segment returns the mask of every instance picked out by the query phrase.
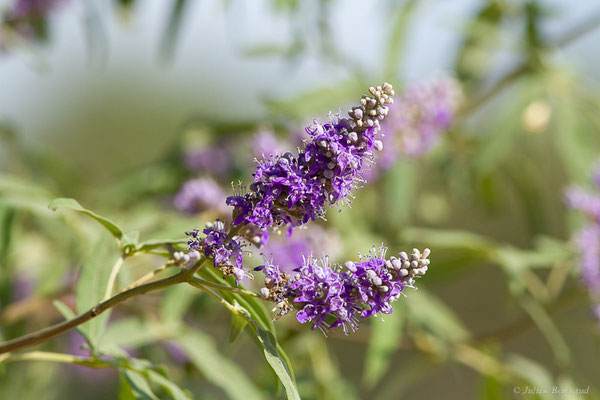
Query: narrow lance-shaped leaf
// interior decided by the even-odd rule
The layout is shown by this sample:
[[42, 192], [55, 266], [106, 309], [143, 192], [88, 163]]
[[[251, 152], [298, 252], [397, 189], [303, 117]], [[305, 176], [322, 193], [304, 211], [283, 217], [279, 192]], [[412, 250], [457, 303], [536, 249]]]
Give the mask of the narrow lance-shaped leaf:
[[201, 371], [208, 381], [219, 387], [233, 400], [257, 400], [266, 398], [238, 366], [218, 353], [216, 349], [216, 345], [210, 337], [198, 331], [183, 333], [175, 342], [181, 346], [195, 366]]
[[123, 232], [121, 228], [115, 223], [105, 217], [101, 216], [94, 212], [85, 208], [78, 203], [75, 199], [67, 198], [57, 198], [50, 203], [48, 207], [49, 208], [54, 211], [59, 208], [63, 207], [72, 209], [90, 217], [98, 222], [102, 225], [115, 237], [119, 239], [123, 238]]
[[377, 320], [373, 320], [371, 324], [371, 336], [369, 340], [363, 374], [363, 382], [368, 388], [372, 388], [381, 378], [385, 373], [389, 367], [393, 356], [397, 349], [402, 338], [405, 313], [400, 309], [401, 307], [400, 303], [395, 305], [396, 310], [392, 314], [385, 316], [385, 321]]
[[123, 368], [120, 369], [120, 370], [124, 379], [123, 383], [125, 383], [129, 386], [130, 390], [131, 398], [142, 400], [159, 400], [157, 396], [153, 393], [151, 388], [146, 379], [141, 373]]
[[[77, 311], [81, 313], [85, 312], [103, 300], [112, 267], [119, 256], [117, 249], [113, 241], [107, 235], [102, 235], [90, 255], [83, 264], [76, 290], [76, 297]], [[104, 330], [107, 321], [110, 314], [110, 309], [101, 314], [81, 326], [91, 341], [90, 345], [94, 348], [98, 345], [100, 337]]]

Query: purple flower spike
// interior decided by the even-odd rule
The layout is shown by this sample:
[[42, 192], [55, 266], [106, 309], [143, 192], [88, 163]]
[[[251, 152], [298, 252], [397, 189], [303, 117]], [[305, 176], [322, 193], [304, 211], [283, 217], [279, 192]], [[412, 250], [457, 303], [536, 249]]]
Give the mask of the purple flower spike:
[[415, 248], [410, 256], [402, 251], [397, 257], [385, 258], [387, 249], [381, 247], [379, 252], [373, 251], [358, 263], [348, 261], [342, 266], [330, 266], [327, 257], [316, 259], [312, 257], [304, 258], [302, 265], [291, 278], [271, 264], [259, 267], [266, 274], [265, 287], [260, 290], [263, 298], [277, 303], [279, 313], [277, 318], [293, 309], [297, 310], [296, 317], [300, 323], [311, 323], [313, 329], [329, 330], [342, 325], [345, 334], [358, 328], [359, 319], [381, 314], [390, 314], [393, 310], [391, 303], [399, 298], [405, 287], [413, 287], [416, 278], [424, 275], [428, 270], [430, 250], [426, 248], [422, 253]]
[[333, 118], [329, 123], [321, 124], [316, 121], [305, 129], [310, 137], [296, 156], [288, 152], [281, 155], [269, 156], [258, 162], [250, 192], [242, 196], [231, 196], [226, 202], [234, 207], [234, 225], [253, 224], [264, 230], [274, 225], [289, 225], [288, 232], [294, 227], [323, 216], [328, 206], [349, 203], [352, 191], [359, 182], [363, 182], [362, 174], [367, 164], [373, 158], [373, 150], [382, 149], [383, 143], [375, 137], [380, 129], [380, 121], [384, 119], [388, 112], [388, 105], [393, 103], [391, 97], [394, 93], [391, 85], [386, 83], [382, 87], [370, 88], [371, 96], [363, 96], [359, 105], [352, 108], [348, 113], [350, 118]]

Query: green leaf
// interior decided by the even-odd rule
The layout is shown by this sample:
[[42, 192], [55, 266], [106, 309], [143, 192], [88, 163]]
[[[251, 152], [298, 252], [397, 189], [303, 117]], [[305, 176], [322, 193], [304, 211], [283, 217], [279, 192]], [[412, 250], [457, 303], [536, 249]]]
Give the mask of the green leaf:
[[[235, 293], [228, 292], [222, 291], [224, 292], [219, 292], [223, 298], [232, 304], [237, 301], [239, 305], [249, 312], [252, 318], [256, 320], [263, 328], [275, 334], [275, 330], [272, 319], [262, 302], [260, 302], [254, 297], [243, 296]], [[203, 268], [198, 272], [201, 276], [216, 283], [223, 284], [227, 284], [228, 282], [220, 277], [214, 268]]]
[[149, 344], [154, 342], [160, 338], [156, 328], [150, 324], [136, 317], [123, 318], [109, 324], [102, 338], [102, 345], [134, 348]]
[[[84, 313], [103, 300], [110, 273], [113, 265], [118, 258], [119, 254], [113, 240], [108, 235], [102, 235], [92, 251], [89, 257], [84, 261], [76, 289], [76, 297], [77, 313]], [[89, 346], [96, 348], [104, 331], [111, 310], [108, 310], [80, 326], [91, 341]]]
[[160, 313], [161, 319], [166, 326], [175, 326], [180, 324], [185, 314], [198, 294], [198, 291], [192, 287], [187, 285], [175, 285], [165, 289], [160, 307]]
[[281, 101], [267, 100], [266, 103], [272, 113], [277, 114], [285, 114], [299, 119], [304, 118], [308, 115], [318, 115], [338, 108], [345, 103], [358, 102], [362, 93], [366, 88], [363, 80], [355, 76], [350, 79], [327, 87], [323, 87], [308, 91], [288, 101]]
[[494, 377], [485, 375], [483, 378], [481, 394], [481, 400], [501, 400], [505, 399], [503, 387], [500, 381]]
[[188, 5], [188, 0], [174, 0], [167, 27], [163, 37], [161, 48], [161, 54], [165, 62], [168, 62], [172, 60], [178, 36], [181, 30], [182, 19], [185, 14], [186, 8]]
[[25, 195], [35, 197], [39, 197], [48, 199], [52, 197], [51, 193], [46, 189], [31, 182], [10, 174], [0, 173], [0, 193], [5, 194], [12, 193]]
[[236, 315], [232, 314], [231, 318], [229, 334], [229, 343], [235, 342], [240, 335], [244, 330], [247, 324], [247, 322], [242, 318]]
[[[506, 368], [529, 384], [538, 388], [552, 388], [554, 386], [554, 381], [550, 372], [547, 368], [532, 360], [518, 354], [512, 354], [508, 355], [504, 364]], [[555, 396], [550, 394], [544, 395], [539, 394], [539, 398], [552, 399], [556, 398]]]
[[251, 319], [251, 323], [255, 330], [257, 336], [264, 349], [264, 354], [267, 361], [278, 377], [286, 390], [287, 397], [288, 399], [299, 400], [300, 398], [291, 370], [288, 366], [290, 366], [289, 359], [278, 351], [278, 345], [276, 340], [272, 333], [261, 328], [257, 322]]
[[367, 388], [372, 388], [382, 377], [389, 367], [392, 358], [397, 349], [402, 338], [404, 321], [404, 313], [401, 309], [403, 305], [397, 303], [392, 314], [385, 316], [385, 322], [375, 318], [371, 322], [371, 336], [369, 340], [363, 372], [363, 382]]
[[172, 381], [166, 377], [153, 370], [148, 369], [142, 373], [153, 383], [161, 387], [172, 399], [177, 400], [190, 400], [194, 397], [184, 391]]
[[408, 294], [408, 298], [406, 302], [408, 313], [407, 320], [420, 326], [421, 328], [446, 342], [457, 343], [468, 339], [469, 333], [463, 324], [453, 311], [434, 295], [424, 289], [420, 289]]
[[78, 203], [75, 199], [67, 198], [57, 198], [49, 204], [48, 208], [54, 211], [59, 208], [69, 208], [84, 214], [90, 217], [98, 222], [106, 228], [112, 235], [118, 239], [121, 239], [123, 236], [123, 232], [121, 228], [116, 224], [110, 220], [97, 214], [96, 213], [85, 208]]
[[145, 241], [138, 243], [136, 247], [136, 251], [145, 251], [154, 249], [159, 247], [168, 246], [184, 245], [187, 244], [187, 239], [184, 238], [180, 239], [165, 239], [151, 240]]
[[[61, 314], [66, 320], [70, 320], [76, 317], [75, 313], [65, 304], [59, 300], [53, 300], [53, 304]], [[79, 326], [75, 328], [78, 333], [83, 337], [88, 344], [90, 344], [91, 340], [86, 331], [86, 330], [81, 327], [83, 326]]]
[[401, 64], [401, 55], [407, 40], [406, 32], [413, 13], [416, 10], [417, 0], [407, 0], [409, 1], [394, 3], [394, 9], [390, 10], [389, 14], [393, 19], [386, 49], [385, 68], [384, 76], [390, 80], [396, 76], [397, 70], [397, 66]]
[[127, 254], [131, 253], [132, 251], [136, 249], [139, 239], [139, 231], [132, 231], [130, 232], [125, 232], [122, 237], [121, 240], [121, 246], [123, 250], [124, 253]]
[[199, 331], [189, 331], [175, 340], [185, 351], [192, 362], [203, 374], [209, 382], [219, 387], [226, 393], [228, 397], [234, 400], [257, 400], [266, 398], [246, 375], [242, 369], [233, 362], [225, 358], [217, 352], [215, 343], [211, 337]]
[[120, 368], [120, 371], [125, 379], [124, 382], [129, 386], [130, 390], [131, 398], [142, 400], [159, 400], [157, 396], [153, 393], [145, 377], [141, 373], [131, 370], [123, 368]]
[[416, 167], [416, 164], [409, 161], [399, 160], [393, 168], [384, 175], [383, 180], [385, 195], [384, 195], [387, 219], [386, 217], [387, 226], [404, 226], [409, 220], [411, 213], [417, 186], [419, 182], [419, 171]]

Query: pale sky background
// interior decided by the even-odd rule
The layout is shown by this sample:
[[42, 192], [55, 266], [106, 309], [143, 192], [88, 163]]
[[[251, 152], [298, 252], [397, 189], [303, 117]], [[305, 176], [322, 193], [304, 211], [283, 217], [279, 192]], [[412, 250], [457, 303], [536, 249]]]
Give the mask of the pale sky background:
[[[0, 57], [0, 120], [11, 124], [28, 140], [66, 154], [76, 164], [92, 162], [88, 157], [77, 159], [78, 148], [92, 146], [97, 150], [99, 162], [107, 154], [119, 158], [127, 157], [141, 134], [154, 144], [147, 149], [149, 159], [158, 156], [172, 134], [191, 115], [205, 115], [230, 121], [260, 118], [264, 110], [260, 100], [265, 97], [282, 98], [330, 82], [340, 81], [349, 76], [345, 68], [322, 62], [316, 48], [292, 64], [277, 57], [243, 57], [244, 49], [267, 43], [288, 44], [292, 38], [291, 29], [286, 17], [270, 10], [268, 2], [232, 0], [228, 11], [221, 0], [194, 1], [186, 14], [174, 61], [169, 67], [158, 62], [158, 52], [171, 2], [156, 0], [140, 1], [126, 24], [118, 15], [108, 1], [71, 1], [51, 16], [52, 42], [36, 51], [20, 51]], [[414, 20], [399, 77], [409, 81], [429, 78], [447, 70], [452, 60], [459, 33], [469, 13], [478, 2], [471, 0], [430, 0], [421, 2]], [[388, 14], [389, 1], [334, 1], [333, 39], [341, 51], [378, 79], [385, 35], [383, 28]], [[562, 61], [588, 75], [597, 69], [600, 32], [594, 32], [558, 55]], [[557, 11], [545, 28], [549, 34], [558, 34], [600, 6], [596, 0], [552, 1]], [[85, 3], [99, 9], [107, 46], [99, 53], [90, 53], [83, 27]], [[309, 37], [315, 30], [313, 15], [317, 10], [313, 1], [301, 2], [306, 17], [294, 23]], [[508, 57], [499, 61], [509, 65], [512, 60]], [[115, 142], [114, 137], [122, 138], [122, 143]]]

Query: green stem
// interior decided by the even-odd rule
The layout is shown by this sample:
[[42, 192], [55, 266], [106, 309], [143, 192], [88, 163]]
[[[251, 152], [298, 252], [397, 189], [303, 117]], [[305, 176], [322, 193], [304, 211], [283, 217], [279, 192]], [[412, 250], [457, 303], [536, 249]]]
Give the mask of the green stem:
[[111, 271], [108, 282], [103, 300], [106, 300], [110, 298], [113, 290], [116, 279], [124, 260], [122, 256], [118, 258]]
[[15, 339], [0, 343], [0, 354], [41, 343], [59, 334], [72, 329], [99, 315], [103, 312], [124, 301], [132, 297], [150, 292], [188, 281], [199, 268], [208, 260], [204, 257], [192, 267], [186, 270], [183, 270], [173, 276], [138, 286], [128, 290], [123, 291], [108, 299], [103, 301], [84, 313], [70, 320], [64, 321], [47, 328], [31, 333]]
[[27, 361], [44, 361], [66, 363], [75, 364], [95, 368], [102, 368], [111, 367], [110, 363], [100, 360], [96, 360], [83, 357], [60, 353], [36, 351], [18, 354], [14, 354], [8, 353], [0, 356], [0, 363], [4, 362]]
[[261, 297], [259, 294], [252, 291], [232, 287], [218, 284], [210, 281], [195, 277], [193, 277], [187, 282], [191, 285], [200, 289], [204, 289], [207, 287], [213, 288], [218, 290], [256, 297]]

